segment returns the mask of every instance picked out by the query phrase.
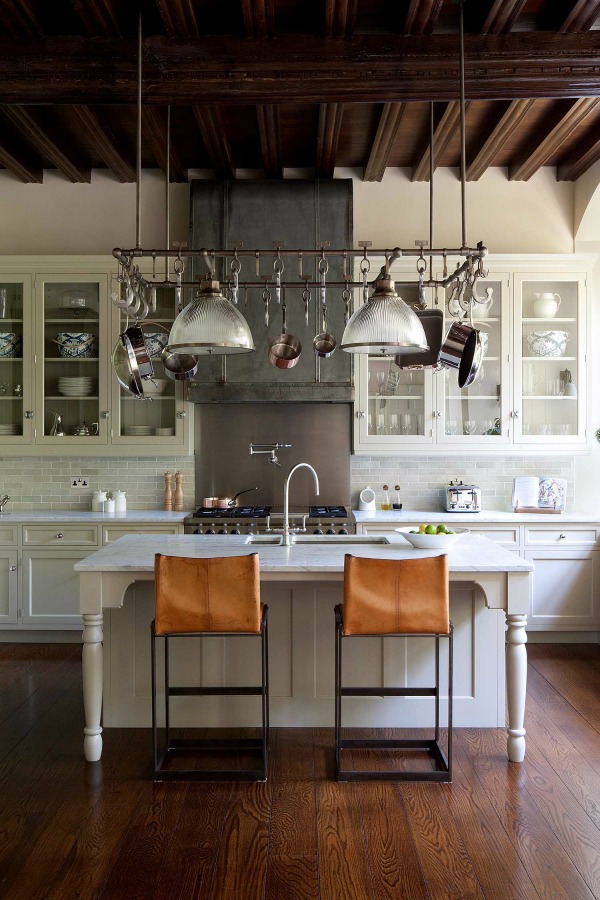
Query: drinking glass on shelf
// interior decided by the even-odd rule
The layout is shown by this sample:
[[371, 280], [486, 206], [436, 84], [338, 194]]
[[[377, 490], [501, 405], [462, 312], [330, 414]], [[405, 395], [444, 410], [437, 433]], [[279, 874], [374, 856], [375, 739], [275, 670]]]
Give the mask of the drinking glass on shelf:
[[489, 433], [493, 430], [493, 421], [491, 420], [484, 420], [482, 423], [482, 433], [485, 435]]
[[547, 380], [547, 391], [548, 395], [553, 396], [557, 396], [562, 394], [561, 383], [560, 378], [556, 378]]
[[410, 414], [402, 414], [401, 419], [401, 428], [402, 434], [410, 434], [412, 425], [412, 418]]
[[390, 419], [391, 433], [398, 434], [398, 415], [394, 413], [395, 414], [391, 414]]
[[422, 414], [418, 414], [417, 417], [417, 435], [424, 435], [424, 417]]
[[385, 413], [378, 413], [377, 420], [377, 434], [385, 434]]
[[471, 435], [475, 433], [476, 427], [476, 420], [465, 420], [464, 425], [464, 431], [465, 435]]
[[368, 413], [368, 433], [371, 434], [373, 433], [373, 420], [372, 413]]
[[452, 435], [457, 434], [458, 424], [456, 420], [446, 420], [445, 430], [447, 435]]
[[377, 375], [378, 394], [383, 394], [385, 382], [386, 380], [386, 376], [384, 372], [378, 372]]

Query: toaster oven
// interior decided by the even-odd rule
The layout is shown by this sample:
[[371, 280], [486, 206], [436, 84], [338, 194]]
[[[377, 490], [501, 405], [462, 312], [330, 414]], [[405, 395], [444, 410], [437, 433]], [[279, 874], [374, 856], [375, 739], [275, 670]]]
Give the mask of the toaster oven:
[[446, 511], [451, 512], [477, 512], [481, 511], [481, 490], [478, 486], [465, 484], [461, 481], [456, 480], [450, 482], [446, 489]]

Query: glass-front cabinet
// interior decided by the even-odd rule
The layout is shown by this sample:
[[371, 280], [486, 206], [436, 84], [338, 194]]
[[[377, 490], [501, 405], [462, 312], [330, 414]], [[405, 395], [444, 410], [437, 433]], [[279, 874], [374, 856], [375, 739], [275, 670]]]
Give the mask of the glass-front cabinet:
[[38, 324], [35, 357], [37, 392], [34, 416], [36, 444], [79, 446], [103, 445], [107, 443], [108, 413], [106, 383], [107, 363], [102, 352], [106, 340], [107, 275], [77, 275], [70, 278], [54, 274], [36, 276], [35, 285], [36, 308], [42, 317]]
[[394, 445], [400, 440], [405, 444], [432, 443], [431, 373], [425, 370], [413, 372], [399, 369], [392, 357], [368, 356], [367, 361], [366, 390], [362, 392], [366, 402], [360, 405], [366, 408], [360, 411], [358, 421], [361, 443], [375, 443], [380, 446]]
[[31, 316], [31, 278], [27, 275], [17, 275], [5, 276], [0, 275], [0, 443], [8, 445], [21, 445], [30, 441], [32, 436], [32, 417], [25, 418], [25, 410], [30, 410], [32, 405], [32, 367], [29, 362], [32, 354], [30, 322]]
[[[117, 379], [113, 377], [113, 410], [112, 437], [113, 443], [127, 445], [151, 442], [153, 447], [168, 446], [183, 442], [188, 425], [188, 416], [183, 407], [182, 386], [166, 376], [160, 353], [167, 343], [170, 328], [176, 315], [174, 288], [156, 288], [156, 309], [139, 323], [144, 334], [155, 376], [143, 382], [144, 398], [136, 398], [119, 384]], [[113, 354], [120, 340], [119, 336], [132, 322], [124, 317], [122, 311], [115, 309], [115, 339]]]
[[524, 444], [546, 441], [556, 444], [573, 444], [586, 442], [585, 425], [585, 338], [586, 330], [585, 277], [561, 274], [552, 275], [526, 274], [515, 276], [515, 403], [513, 412], [515, 440]]

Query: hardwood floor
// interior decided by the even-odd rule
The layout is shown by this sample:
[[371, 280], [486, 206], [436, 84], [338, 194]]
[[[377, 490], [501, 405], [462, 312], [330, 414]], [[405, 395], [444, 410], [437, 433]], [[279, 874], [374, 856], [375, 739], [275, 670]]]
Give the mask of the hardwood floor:
[[[504, 731], [460, 728], [455, 731], [455, 768], [453, 784], [336, 783], [332, 779], [332, 729], [274, 729], [268, 784], [152, 784], [149, 730], [107, 730], [102, 763], [86, 764], [82, 755], [81, 647], [70, 645], [0, 644], [0, 897], [21, 900], [88, 898], [176, 900], [226, 898], [238, 900], [345, 900], [418, 898], [600, 898], [600, 647], [596, 645], [529, 645], [526, 763], [519, 765], [506, 762]], [[390, 765], [381, 750], [379, 764]]]

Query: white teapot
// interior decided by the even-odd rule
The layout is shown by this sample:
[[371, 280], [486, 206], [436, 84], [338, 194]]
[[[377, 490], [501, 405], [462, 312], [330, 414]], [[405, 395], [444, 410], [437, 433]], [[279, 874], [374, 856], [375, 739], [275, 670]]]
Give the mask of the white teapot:
[[556, 314], [560, 306], [561, 298], [558, 293], [546, 292], [533, 294], [536, 299], [534, 303], [534, 313], [536, 317], [545, 318], [553, 318]]

